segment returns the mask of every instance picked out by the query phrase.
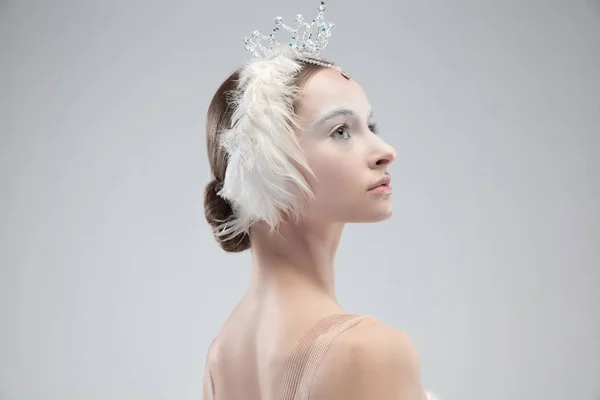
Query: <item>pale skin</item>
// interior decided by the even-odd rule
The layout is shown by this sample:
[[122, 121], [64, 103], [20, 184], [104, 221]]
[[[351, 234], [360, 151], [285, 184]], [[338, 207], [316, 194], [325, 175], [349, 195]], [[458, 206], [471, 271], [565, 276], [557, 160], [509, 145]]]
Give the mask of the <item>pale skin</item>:
[[[391, 194], [369, 190], [388, 173], [388, 168], [396, 157], [396, 151], [373, 131], [372, 110], [364, 91], [356, 81], [329, 68], [318, 72], [302, 89], [302, 102], [296, 113], [300, 124], [296, 134], [315, 177], [305, 174], [316, 196], [300, 222], [283, 222], [277, 236], [269, 236], [267, 227], [258, 222], [251, 229], [252, 274], [249, 288], [222, 328], [211, 347], [211, 373], [221, 392], [219, 398], [275, 400], [282, 366], [296, 339], [315, 322], [330, 314], [345, 313], [336, 298], [334, 261], [345, 223], [383, 221], [392, 215]], [[309, 400], [421, 400], [426, 397], [421, 386], [418, 359], [414, 345], [406, 334], [372, 317], [340, 335], [329, 350], [317, 373]], [[322, 119], [335, 110], [339, 111], [332, 118]]]

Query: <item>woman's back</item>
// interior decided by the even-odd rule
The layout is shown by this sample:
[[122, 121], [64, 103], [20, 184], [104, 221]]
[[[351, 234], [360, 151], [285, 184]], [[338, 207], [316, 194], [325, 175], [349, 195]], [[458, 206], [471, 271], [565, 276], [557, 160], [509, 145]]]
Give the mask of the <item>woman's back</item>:
[[[398, 339], [405, 340], [406, 336], [394, 329], [386, 326], [373, 317], [355, 314], [335, 313], [322, 316], [294, 314], [275, 319], [271, 315], [262, 317], [236, 310], [226, 322], [219, 334], [211, 344], [207, 359], [204, 380], [204, 400], [285, 400], [308, 399], [314, 400], [340, 398], [348, 398], [348, 389], [359, 395], [344, 378], [350, 378], [348, 366], [363, 376], [363, 372], [353, 366], [362, 353], [378, 354], [375, 348], [382, 348], [386, 354], [396, 355], [398, 350], [408, 353], [413, 353], [397, 347]], [[419, 382], [418, 374], [411, 379], [395, 378], [396, 368], [387, 371], [377, 371], [379, 377], [391, 376], [393, 389], [397, 395], [394, 399], [420, 400], [425, 398]], [[375, 360], [376, 365], [369, 365], [370, 361], [361, 362], [365, 368], [379, 367], [384, 369], [386, 361], [382, 358]], [[368, 388], [369, 383], [363, 382], [362, 389]], [[407, 359], [406, 354], [401, 354], [398, 359]], [[388, 390], [378, 383], [379, 389]], [[410, 397], [403, 396], [403, 392], [408, 393]]]

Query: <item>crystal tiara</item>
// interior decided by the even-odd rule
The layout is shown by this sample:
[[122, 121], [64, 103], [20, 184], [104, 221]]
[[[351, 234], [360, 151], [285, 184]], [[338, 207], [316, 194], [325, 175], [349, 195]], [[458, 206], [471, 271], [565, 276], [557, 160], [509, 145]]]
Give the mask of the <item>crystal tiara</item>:
[[[306, 22], [302, 14], [298, 14], [295, 20], [296, 24], [295, 28], [284, 23], [282, 17], [274, 17], [275, 27], [269, 35], [264, 35], [256, 30], [252, 32], [250, 36], [244, 37], [245, 48], [255, 57], [261, 59], [269, 59], [281, 54], [285, 54], [302, 58], [318, 58], [320, 53], [327, 45], [332, 32], [335, 27], [333, 23], [325, 21], [324, 16], [326, 8], [325, 1], [321, 1], [318, 10], [317, 16], [310, 22]], [[283, 30], [287, 31], [291, 34], [291, 38], [287, 39], [282, 43], [277, 39]]]

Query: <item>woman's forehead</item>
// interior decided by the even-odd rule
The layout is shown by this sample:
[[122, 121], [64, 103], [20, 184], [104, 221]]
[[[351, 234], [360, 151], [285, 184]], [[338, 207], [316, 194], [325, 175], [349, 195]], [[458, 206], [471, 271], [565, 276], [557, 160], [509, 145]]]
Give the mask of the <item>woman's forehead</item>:
[[321, 113], [325, 109], [335, 106], [345, 106], [354, 110], [358, 113], [369, 108], [369, 104], [365, 94], [361, 86], [353, 79], [347, 79], [338, 71], [330, 69], [323, 69], [314, 75], [301, 90], [301, 97], [300, 106], [297, 111], [299, 115], [308, 116], [307, 114]]

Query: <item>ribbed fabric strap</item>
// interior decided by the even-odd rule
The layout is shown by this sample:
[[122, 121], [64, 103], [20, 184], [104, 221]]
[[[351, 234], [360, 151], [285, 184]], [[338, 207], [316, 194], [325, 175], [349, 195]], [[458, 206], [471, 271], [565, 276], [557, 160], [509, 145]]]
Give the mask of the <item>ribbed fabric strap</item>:
[[215, 392], [214, 383], [210, 369], [209, 358], [210, 353], [213, 346], [217, 338], [214, 338], [211, 342], [208, 349], [205, 364], [202, 387], [202, 400], [214, 400], [215, 396]]
[[211, 374], [210, 375], [209, 365], [206, 361], [205, 368], [203, 377], [202, 390], [202, 400], [214, 400], [214, 387]]
[[320, 320], [306, 331], [302, 335], [295, 344], [285, 364], [279, 400], [307, 400], [309, 395], [312, 383], [319, 367], [333, 341], [342, 333], [368, 317], [364, 315], [350, 314], [334, 314]]

